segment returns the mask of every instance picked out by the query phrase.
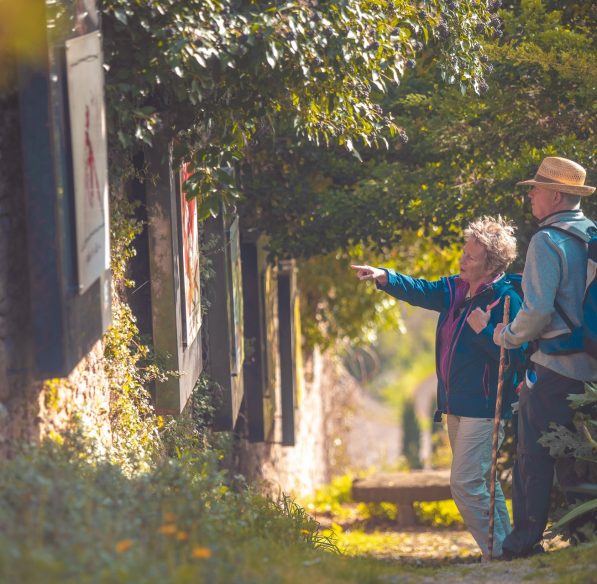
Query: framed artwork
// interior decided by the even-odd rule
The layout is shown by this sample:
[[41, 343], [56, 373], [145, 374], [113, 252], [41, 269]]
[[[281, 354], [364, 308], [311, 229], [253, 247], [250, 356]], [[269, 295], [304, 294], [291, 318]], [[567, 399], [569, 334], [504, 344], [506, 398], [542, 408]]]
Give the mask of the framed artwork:
[[109, 236], [107, 142], [103, 87], [103, 67], [100, 32], [96, 31], [66, 41], [66, 60], [73, 170], [75, 208], [78, 288], [81, 295], [109, 268]]
[[180, 179], [181, 241], [181, 280], [183, 284], [181, 288], [183, 296], [183, 341], [186, 346], [190, 346], [196, 338], [201, 326], [201, 302], [200, 279], [199, 236], [197, 213], [197, 202], [196, 198], [187, 199], [187, 194], [184, 184], [191, 175], [189, 163], [183, 163], [180, 172]]
[[281, 388], [280, 397], [282, 444], [286, 446], [295, 445], [295, 412], [297, 405], [297, 383], [300, 372], [298, 368], [303, 366], [299, 363], [300, 355], [300, 327], [298, 331], [296, 326], [300, 326], [300, 313], [298, 313], [298, 299], [296, 281], [296, 268], [294, 260], [284, 260], [279, 263], [278, 270], [278, 331], [280, 370], [280, 384]]
[[231, 302], [232, 324], [231, 329], [233, 337], [231, 345], [232, 353], [231, 365], [232, 375], [238, 375], [241, 373], [244, 359], [244, 335], [242, 285], [242, 271], [240, 247], [239, 220], [236, 216], [229, 229], [229, 235], [228, 239], [229, 249], [231, 280]]
[[294, 297], [293, 317], [294, 325], [294, 348], [295, 370], [295, 377], [296, 389], [295, 402], [297, 407], [299, 407], [304, 393], [304, 379], [303, 377], [304, 365], [302, 349], [302, 337], [301, 316], [300, 297], [297, 291]]
[[161, 358], [168, 369], [177, 371], [181, 374], [156, 383], [154, 394], [156, 411], [161, 414], [178, 415], [186, 407], [202, 368], [201, 315], [199, 277], [199, 249], [196, 200], [192, 199], [187, 200], [184, 185], [189, 175], [189, 165], [178, 166], [173, 162], [173, 144], [156, 144], [143, 153], [143, 163], [149, 168], [154, 180], [145, 182], [138, 195], [140, 200], [144, 202], [147, 215], [147, 245], [146, 258], [139, 258], [137, 275], [149, 279], [151, 316], [144, 332], [151, 333], [155, 352]]
[[277, 316], [278, 305], [277, 282], [277, 269], [268, 263], [267, 238], [254, 229], [243, 231], [241, 243], [242, 263], [243, 295], [245, 306], [252, 309], [244, 311], [244, 334], [250, 347], [245, 358], [243, 370], [245, 389], [248, 438], [250, 442], [272, 441], [274, 437], [274, 425], [276, 409], [276, 389], [278, 385], [279, 359]]
[[278, 327], [278, 305], [277, 272], [276, 268], [270, 264], [266, 263], [262, 272], [263, 306], [263, 311], [265, 338], [265, 369], [266, 373], [265, 378], [266, 382], [264, 394], [264, 397], [270, 401], [274, 410], [275, 408], [277, 383], [279, 378], [279, 350]]
[[[28, 258], [30, 308], [35, 375], [39, 379], [67, 376], [100, 338], [111, 321], [111, 287], [109, 265], [108, 189], [101, 39], [93, 0], [63, 0], [47, 4], [44, 14], [34, 10], [30, 18], [43, 18], [47, 33], [39, 50], [47, 50], [47, 59], [36, 63], [19, 62], [19, 108]], [[85, 27], [74, 26], [77, 19], [85, 20]]]
[[244, 393], [244, 377], [243, 372], [244, 352], [243, 289], [239, 234], [239, 220], [236, 214], [231, 213], [221, 206], [220, 211], [216, 217], [210, 217], [202, 224], [206, 238], [210, 245], [208, 253], [213, 274], [207, 283], [205, 293], [210, 307], [205, 319], [206, 331], [205, 337], [206, 368], [210, 376], [221, 387], [221, 397], [214, 413], [214, 428], [219, 431], [233, 430], [237, 421]]

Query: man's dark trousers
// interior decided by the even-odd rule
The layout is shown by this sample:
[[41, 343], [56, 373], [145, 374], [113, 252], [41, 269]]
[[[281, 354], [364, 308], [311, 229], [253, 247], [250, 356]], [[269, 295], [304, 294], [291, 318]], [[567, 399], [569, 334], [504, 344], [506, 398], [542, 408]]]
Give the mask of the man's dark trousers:
[[554, 460], [549, 454], [549, 450], [538, 443], [541, 434], [549, 429], [549, 424], [553, 422], [565, 426], [570, 426], [573, 416], [573, 411], [567, 398], [569, 394], [578, 394], [584, 392], [584, 382], [568, 378], [537, 364], [533, 364], [537, 377], [532, 389], [526, 385], [521, 392], [519, 402], [517, 455], [513, 470], [513, 509], [514, 529], [505, 539], [503, 545], [504, 551], [523, 556], [531, 553], [533, 546], [541, 541], [547, 522], [554, 471]]

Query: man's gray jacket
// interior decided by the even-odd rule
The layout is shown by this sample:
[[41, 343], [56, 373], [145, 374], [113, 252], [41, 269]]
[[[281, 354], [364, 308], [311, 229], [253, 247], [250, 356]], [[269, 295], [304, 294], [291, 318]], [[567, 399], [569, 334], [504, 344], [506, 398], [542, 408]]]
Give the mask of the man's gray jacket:
[[[522, 307], [515, 318], [501, 333], [502, 345], [508, 349], [516, 348], [529, 341], [552, 338], [570, 331], [554, 307], [555, 299], [576, 327], [582, 323], [582, 304], [585, 289], [587, 257], [586, 246], [573, 236], [554, 229], [544, 229], [537, 232], [531, 239], [527, 253], [522, 281], [524, 300]], [[549, 355], [538, 349], [532, 356], [530, 360], [567, 377], [583, 381], [597, 381], [597, 360], [584, 353], [565, 355]], [[555, 213], [543, 219], [540, 227], [562, 222], [572, 224], [583, 230], [593, 223], [584, 216], [581, 209]]]

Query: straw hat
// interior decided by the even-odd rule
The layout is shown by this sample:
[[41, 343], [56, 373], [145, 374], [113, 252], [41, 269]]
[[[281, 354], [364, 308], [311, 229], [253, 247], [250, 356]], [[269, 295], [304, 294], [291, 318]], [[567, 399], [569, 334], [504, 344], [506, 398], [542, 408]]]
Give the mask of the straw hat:
[[582, 166], [568, 159], [557, 157], [546, 157], [541, 163], [534, 178], [529, 180], [518, 182], [517, 185], [537, 185], [547, 189], [571, 194], [584, 196], [592, 194], [596, 188], [584, 184], [586, 176], [586, 171]]

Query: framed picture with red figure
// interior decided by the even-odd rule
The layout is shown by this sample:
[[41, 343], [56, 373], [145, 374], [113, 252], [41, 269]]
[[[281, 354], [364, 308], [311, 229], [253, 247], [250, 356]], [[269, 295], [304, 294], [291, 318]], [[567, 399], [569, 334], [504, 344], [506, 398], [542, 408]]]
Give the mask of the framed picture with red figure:
[[197, 336], [201, 326], [201, 309], [199, 232], [197, 214], [197, 200], [193, 197], [187, 197], [187, 190], [184, 185], [192, 173], [189, 163], [185, 162], [181, 167], [179, 175], [180, 186], [179, 190], [180, 194], [181, 235], [180, 240], [181, 245], [180, 254], [181, 285], [183, 312], [183, 341], [186, 346], [190, 346]]

